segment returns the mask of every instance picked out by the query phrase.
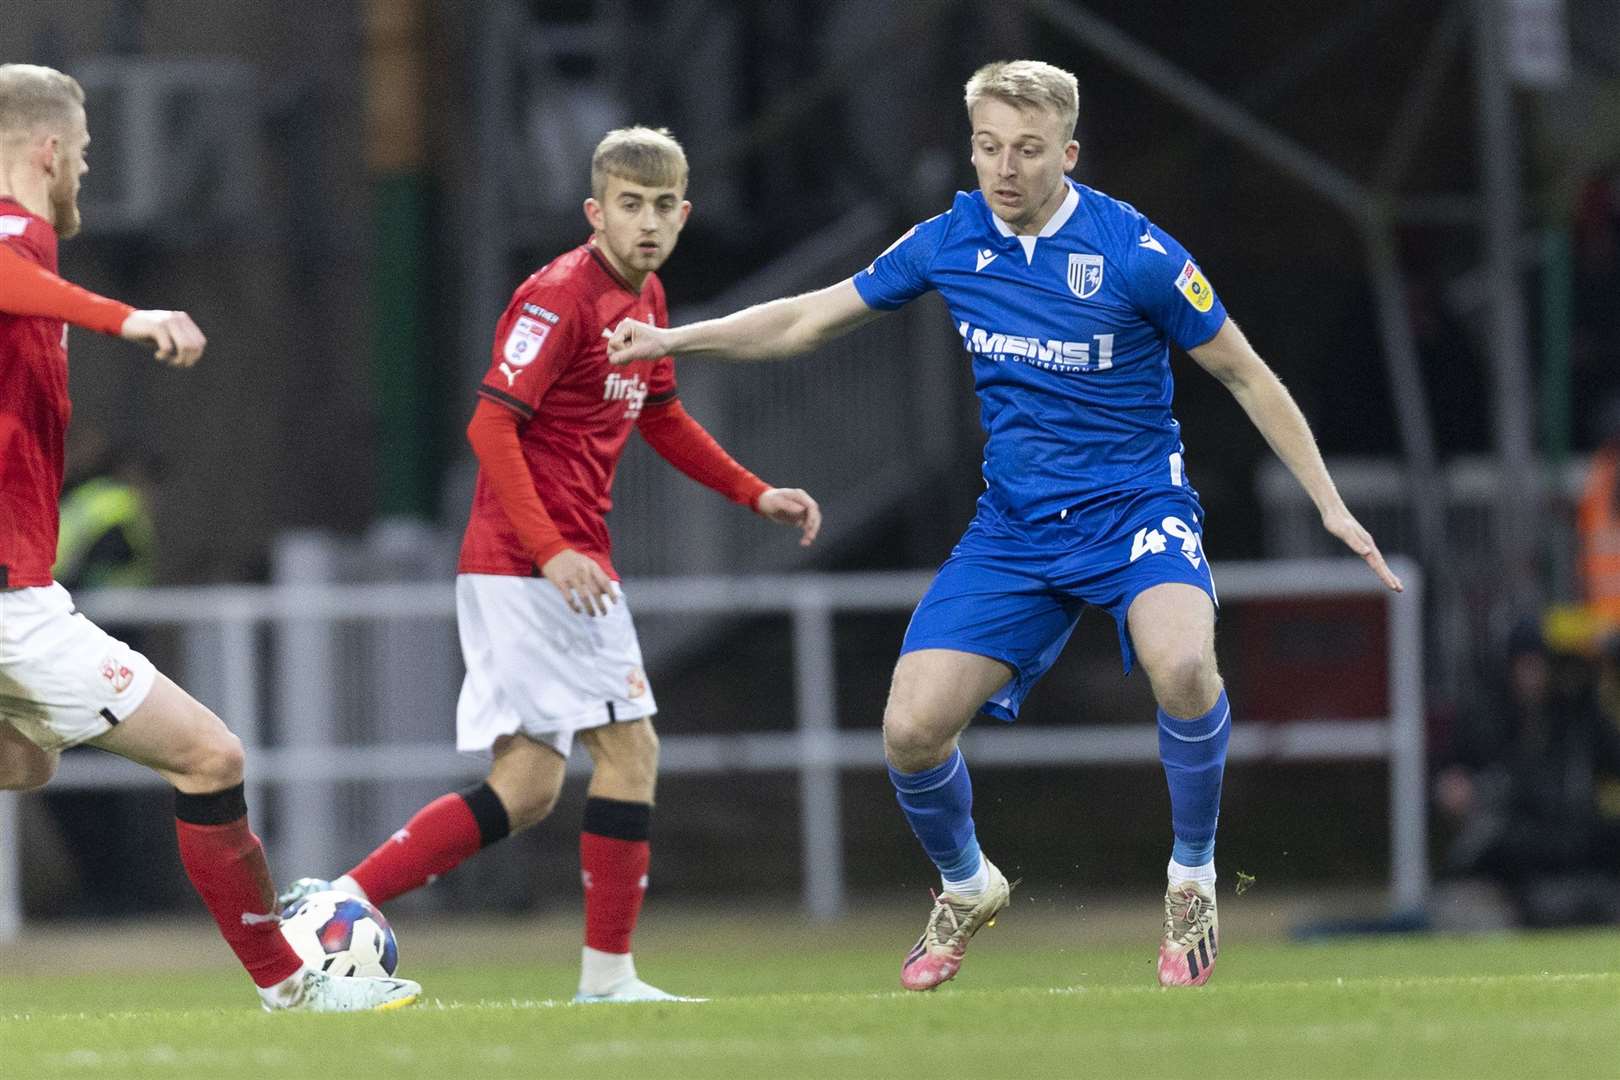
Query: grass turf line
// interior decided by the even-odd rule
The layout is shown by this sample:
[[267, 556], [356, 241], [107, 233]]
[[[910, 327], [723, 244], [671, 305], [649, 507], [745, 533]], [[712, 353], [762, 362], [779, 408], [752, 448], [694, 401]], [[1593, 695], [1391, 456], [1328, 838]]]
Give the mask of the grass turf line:
[[765, 954], [717, 929], [712, 936], [640, 958], [645, 977], [674, 991], [715, 995], [712, 1004], [566, 1007], [574, 975], [572, 964], [442, 966], [407, 972], [425, 983], [422, 1005], [382, 1016], [263, 1016], [236, 972], [10, 978], [0, 973], [0, 1076], [7, 1080], [57, 1080], [62, 1077], [261, 1077], [366, 1075], [494, 1080], [505, 1077], [740, 1078], [910, 1077], [959, 1070], [977, 1060], [994, 1074], [1024, 1077], [1155, 1075], [1167, 1069], [1211, 1078], [1620, 1076], [1610, 1046], [1620, 1023], [1620, 970], [1612, 958], [1620, 938], [1614, 931], [1473, 938], [1352, 939], [1323, 944], [1231, 944], [1210, 987], [1167, 993], [1152, 986], [1152, 953], [1141, 948], [1030, 948], [994, 929], [977, 940], [962, 977], [937, 993], [916, 996], [895, 990], [900, 949], [840, 949], [835, 935]]

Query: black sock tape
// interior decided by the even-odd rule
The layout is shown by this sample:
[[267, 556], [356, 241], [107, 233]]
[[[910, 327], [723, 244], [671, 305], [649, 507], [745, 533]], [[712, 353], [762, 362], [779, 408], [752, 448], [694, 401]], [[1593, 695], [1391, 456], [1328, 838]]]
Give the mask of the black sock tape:
[[189, 794], [177, 791], [175, 797], [175, 815], [180, 821], [196, 825], [222, 825], [232, 823], [246, 817], [245, 784], [240, 783], [232, 787], [216, 792], [204, 794]]
[[510, 832], [510, 821], [508, 813], [494, 789], [486, 781], [457, 792], [467, 805], [479, 827], [482, 847], [486, 847], [508, 836]]
[[649, 838], [651, 805], [647, 803], [623, 801], [593, 797], [587, 799], [584, 812], [583, 831], [615, 839], [630, 841], [644, 841]]

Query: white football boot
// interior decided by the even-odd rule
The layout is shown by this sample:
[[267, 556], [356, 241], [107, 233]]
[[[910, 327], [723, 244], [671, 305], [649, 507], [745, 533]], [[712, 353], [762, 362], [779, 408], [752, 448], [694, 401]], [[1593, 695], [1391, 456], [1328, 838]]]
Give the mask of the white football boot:
[[405, 1007], [416, 1002], [421, 992], [420, 984], [410, 980], [388, 977], [337, 977], [308, 967], [278, 986], [259, 990], [263, 1006], [268, 1012], [288, 1011], [321, 1013], [375, 1011], [388, 1011]]
[[346, 875], [330, 880], [313, 877], [300, 878], [292, 882], [276, 896], [276, 908], [278, 912], [284, 912], [295, 903], [314, 893], [328, 891], [337, 891], [346, 893], [369, 903], [370, 900], [352, 879]]
[[574, 1004], [659, 1002], [681, 1002], [692, 1003], [707, 1002], [707, 998], [674, 995], [652, 986], [633, 976], [604, 993], [596, 994], [577, 993], [572, 1000]]

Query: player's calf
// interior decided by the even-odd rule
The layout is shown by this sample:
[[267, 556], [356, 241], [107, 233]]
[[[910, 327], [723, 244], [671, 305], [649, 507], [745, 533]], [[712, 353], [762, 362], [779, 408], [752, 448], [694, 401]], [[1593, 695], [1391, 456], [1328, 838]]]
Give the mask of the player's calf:
[[592, 758], [593, 772], [589, 790], [590, 796], [634, 803], [652, 803], [655, 794], [660, 745], [650, 719], [643, 718], [632, 722], [587, 729], [578, 733], [578, 740]]
[[198, 730], [190, 742], [179, 749], [177, 761], [165, 771], [170, 773], [170, 780], [179, 791], [192, 794], [201, 794], [229, 789], [243, 783], [245, 768], [245, 752], [240, 739], [228, 730], [217, 717], [213, 717], [213, 723]]

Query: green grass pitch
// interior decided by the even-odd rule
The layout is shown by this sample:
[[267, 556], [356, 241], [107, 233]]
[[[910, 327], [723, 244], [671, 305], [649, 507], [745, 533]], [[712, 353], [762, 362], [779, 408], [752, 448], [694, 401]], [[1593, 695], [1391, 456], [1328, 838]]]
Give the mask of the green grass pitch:
[[[1095, 943], [1052, 918], [1020, 920], [1017, 910], [977, 938], [959, 980], [930, 995], [898, 992], [897, 965], [915, 927], [898, 915], [825, 928], [779, 915], [768, 923], [738, 912], [657, 920], [637, 946], [643, 976], [671, 990], [712, 995], [709, 1005], [565, 1006], [574, 976], [571, 920], [548, 938], [523, 921], [460, 931], [456, 922], [400, 928], [406, 970], [425, 985], [423, 1003], [404, 1011], [362, 1016], [268, 1016], [260, 1013], [246, 983], [204, 927], [166, 931], [178, 942], [195, 941], [206, 963], [171, 958], [160, 932], [153, 959], [120, 958], [124, 966], [50, 963], [61, 942], [25, 942], [0, 969], [0, 1077], [10, 1080], [267, 1077], [279, 1080], [362, 1077], [492, 1080], [499, 1078], [747, 1078], [1152, 1077], [1620, 1077], [1620, 931], [1457, 938], [1345, 939], [1322, 945], [1243, 941], [1240, 921], [1231, 919], [1215, 981], [1202, 990], [1166, 992], [1153, 985], [1152, 941]], [[137, 929], [95, 930], [108, 949]]]

